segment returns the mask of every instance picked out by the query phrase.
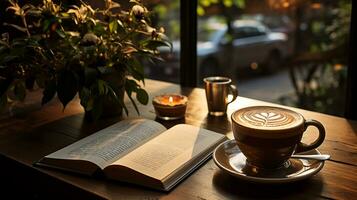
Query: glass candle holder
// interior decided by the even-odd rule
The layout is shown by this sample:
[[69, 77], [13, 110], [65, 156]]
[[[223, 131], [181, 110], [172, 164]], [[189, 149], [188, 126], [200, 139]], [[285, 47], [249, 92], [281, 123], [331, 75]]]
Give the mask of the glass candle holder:
[[187, 104], [187, 97], [183, 95], [177, 94], [165, 94], [163, 95], [155, 96], [152, 102], [156, 113], [157, 117], [164, 120], [174, 120], [182, 118], [184, 118], [186, 110]]

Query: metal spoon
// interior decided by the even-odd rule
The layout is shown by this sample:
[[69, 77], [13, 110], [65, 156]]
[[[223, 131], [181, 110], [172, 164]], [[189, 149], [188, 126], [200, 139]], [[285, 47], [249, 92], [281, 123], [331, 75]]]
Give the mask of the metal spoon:
[[305, 155], [301, 154], [301, 155], [294, 154], [290, 157], [293, 158], [304, 159], [317, 160], [322, 161], [330, 159], [331, 156], [326, 154], [316, 155]]

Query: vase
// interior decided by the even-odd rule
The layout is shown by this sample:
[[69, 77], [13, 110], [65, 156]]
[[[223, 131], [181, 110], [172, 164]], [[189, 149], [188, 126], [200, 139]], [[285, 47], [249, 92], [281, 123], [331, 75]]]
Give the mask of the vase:
[[[121, 102], [124, 102], [125, 86], [125, 74], [117, 71], [112, 70], [114, 71], [108, 71], [102, 74], [101, 79], [105, 81], [109, 84], [116, 94], [118, 98]], [[123, 113], [123, 108], [122, 104], [118, 101], [112, 99], [109, 95], [105, 96], [104, 96], [101, 100], [102, 106], [102, 113], [99, 117], [102, 118], [121, 117]], [[93, 118], [92, 111], [85, 111], [85, 117], [90, 121], [94, 121]]]

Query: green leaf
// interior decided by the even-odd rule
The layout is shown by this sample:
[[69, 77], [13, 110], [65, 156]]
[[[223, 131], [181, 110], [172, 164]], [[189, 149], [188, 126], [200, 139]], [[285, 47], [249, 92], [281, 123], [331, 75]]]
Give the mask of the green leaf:
[[129, 113], [127, 108], [124, 102], [123, 103], [123, 99], [118, 99], [118, 101], [122, 107], [123, 107], [126, 114], [128, 117], [128, 113]]
[[49, 28], [51, 24], [51, 20], [46, 19], [46, 20], [43, 21], [43, 31], [45, 31], [46, 32]]
[[140, 86], [136, 83], [136, 81], [130, 79], [126, 79], [125, 84], [125, 89], [129, 97], [130, 95], [131, 97], [132, 92], [136, 92], [138, 87]]
[[75, 31], [66, 31], [65, 33], [73, 37], [80, 37], [80, 33]]
[[80, 102], [80, 104], [87, 110], [86, 108], [87, 106], [90, 95], [90, 90], [88, 88], [84, 87], [80, 90], [79, 94]]
[[25, 27], [23, 27], [13, 24], [4, 23], [4, 25], [13, 27], [14, 28], [22, 32], [25, 32], [26, 34], [27, 30]]
[[127, 67], [129, 74], [133, 76], [136, 80], [141, 81], [144, 83], [144, 77], [145, 79], [144, 73], [144, 69], [141, 63], [136, 59], [131, 59], [127, 61]]
[[111, 33], [113, 33], [117, 31], [118, 25], [117, 21], [115, 20], [109, 23], [109, 29]]
[[61, 30], [60, 29], [56, 29], [56, 32], [61, 38], [65, 38], [66, 37], [65, 33]]
[[69, 18], [71, 16], [67, 13], [62, 12], [61, 15], [61, 16], [65, 18]]
[[108, 93], [110, 97], [112, 100], [117, 102], [123, 107], [126, 114], [127, 116], [128, 114], [128, 110], [126, 106], [123, 101], [123, 99], [117, 96], [116, 92], [115, 92], [110, 84], [108, 84]]
[[99, 95], [107, 95], [108, 91], [107, 84], [106, 82], [102, 80], [98, 80], [97, 82]]
[[95, 35], [99, 35], [99, 36], [104, 34], [105, 33], [105, 29], [104, 26], [103, 26], [99, 24], [98, 23], [95, 27], [94, 25], [93, 32]]
[[56, 93], [56, 84], [55, 80], [52, 80], [48, 81], [43, 92], [43, 95], [41, 104], [44, 105], [50, 101], [51, 100], [52, 100]]
[[128, 96], [132, 103], [138, 115], [140, 115], [140, 113], [135, 101], [133, 99], [131, 95], [128, 95]]
[[148, 103], [149, 98], [148, 94], [145, 90], [140, 88], [141, 89], [138, 89], [136, 93], [136, 97], [139, 102], [144, 105], [147, 105]]
[[73, 99], [78, 91], [78, 79], [77, 75], [73, 71], [65, 69], [61, 71], [60, 71], [58, 75], [57, 86], [57, 94], [59, 99], [63, 105], [63, 109], [65, 109], [66, 105]]
[[80, 92], [79, 94], [80, 100], [80, 104], [84, 107], [86, 111], [89, 111], [93, 109], [94, 99], [92, 98], [90, 89], [89, 89], [85, 87], [83, 87]]
[[102, 100], [101, 98], [97, 98], [94, 103], [93, 106], [92, 110], [91, 108], [91, 113], [94, 120], [95, 121], [97, 121], [99, 119], [103, 112], [103, 107]]
[[139, 116], [139, 114], [140, 114], [137, 106], [131, 95], [132, 95], [132, 92], [136, 92], [137, 91], [139, 86], [136, 82], [136, 81], [130, 79], [126, 79], [125, 84], [125, 90], [130, 100], [134, 106], [135, 109]]
[[132, 78], [134, 78], [139, 81], [143, 81], [141, 82], [145, 83], [144, 80], [145, 79], [144, 74], [140, 72], [135, 68], [135, 69], [131, 69], [129, 73], [134, 77]]
[[26, 90], [25, 86], [23, 82], [20, 82], [16, 84], [14, 88], [14, 93], [17, 100], [22, 101], [25, 99], [26, 95]]
[[102, 74], [105, 74], [107, 72], [108, 68], [106, 67], [99, 66], [98, 68], [97, 66], [98, 71]]
[[108, 87], [108, 93], [112, 99], [117, 100], [118, 98], [117, 94], [116, 93], [110, 85]]
[[92, 18], [88, 18], [93, 24], [94, 25], [98, 24], [97, 23], [97, 21], [96, 20]]
[[117, 20], [117, 22], [120, 28], [124, 30], [125, 28], [124, 24], [121, 22], [123, 21]]
[[12, 43], [12, 46], [18, 46], [24, 48], [22, 47], [26, 45], [26, 43], [24, 39], [14, 39]]
[[128, 2], [138, 4], [140, 5], [140, 1], [135, 0], [131, 0]]
[[157, 49], [158, 47], [165, 46], [169, 47], [172, 52], [172, 45], [171, 43], [167, 41], [155, 40], [148, 40], [146, 41], [145, 41], [143, 45], [147, 48], [150, 49]]
[[87, 104], [85, 108], [88, 112], [89, 111], [93, 109], [94, 103], [94, 99], [91, 97], [89, 97]]

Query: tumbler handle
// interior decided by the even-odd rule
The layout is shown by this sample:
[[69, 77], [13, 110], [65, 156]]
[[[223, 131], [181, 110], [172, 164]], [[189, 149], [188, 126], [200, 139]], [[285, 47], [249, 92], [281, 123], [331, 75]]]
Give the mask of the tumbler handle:
[[232, 97], [231, 101], [228, 102], [228, 104], [233, 102], [237, 97], [238, 95], [238, 91], [236, 87], [237, 86], [235, 86], [231, 84], [230, 86], [229, 84], [229, 90], [232, 95], [233, 95], [233, 99]]

